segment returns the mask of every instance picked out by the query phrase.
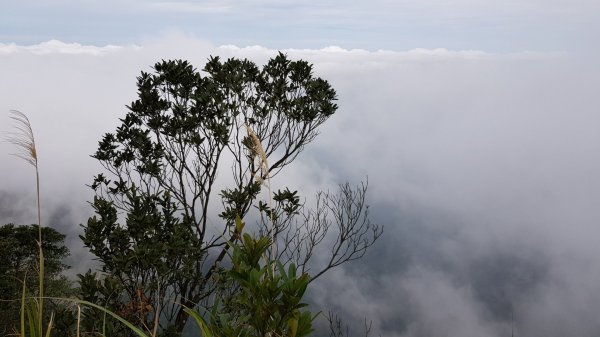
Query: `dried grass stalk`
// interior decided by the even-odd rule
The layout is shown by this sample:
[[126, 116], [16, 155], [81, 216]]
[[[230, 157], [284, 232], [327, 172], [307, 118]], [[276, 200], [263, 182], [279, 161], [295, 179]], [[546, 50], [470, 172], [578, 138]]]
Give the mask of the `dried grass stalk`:
[[[266, 151], [265, 152], [260, 139], [248, 124], [244, 123], [246, 128], [247, 134], [251, 141], [252, 146], [250, 150], [252, 155], [252, 160], [258, 159], [258, 169], [253, 174], [256, 180], [263, 185], [267, 186], [269, 195], [269, 202], [271, 226], [271, 259], [276, 259], [276, 233], [275, 224], [273, 219], [272, 196], [269, 167]], [[275, 268], [274, 264], [272, 268]]]
[[253, 161], [257, 156], [258, 160], [258, 167], [257, 171], [253, 173], [256, 179], [262, 184], [264, 184], [265, 180], [269, 180], [269, 167], [266, 153], [263, 148], [261, 141], [254, 131], [246, 124], [244, 124], [246, 128], [247, 134], [250, 139], [252, 143], [252, 148], [250, 149], [253, 156]]

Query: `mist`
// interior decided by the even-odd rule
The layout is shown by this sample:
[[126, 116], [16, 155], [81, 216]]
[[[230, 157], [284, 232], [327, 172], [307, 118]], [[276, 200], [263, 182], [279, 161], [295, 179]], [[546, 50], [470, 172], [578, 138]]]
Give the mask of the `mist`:
[[[596, 312], [600, 311], [600, 249], [597, 243], [599, 235], [600, 165], [599, 63], [593, 55], [547, 52], [495, 53], [473, 50], [419, 49], [398, 52], [355, 50], [330, 47], [321, 49], [283, 50], [292, 59], [301, 58], [313, 63], [315, 74], [328, 80], [338, 92], [339, 111], [321, 128], [319, 137], [307, 147], [286, 173], [277, 176], [273, 184], [297, 189], [307, 199], [318, 189], [333, 189], [339, 183], [369, 180], [368, 200], [373, 221], [385, 226], [383, 236], [363, 259], [340, 267], [316, 282], [308, 295], [315, 309], [335, 311], [355, 331], [361, 329], [363, 320], [372, 321], [372, 334], [386, 336], [508, 336], [513, 329], [518, 336], [572, 336], [600, 334]], [[136, 95], [135, 77], [161, 59], [185, 58], [200, 69], [209, 56], [249, 58], [261, 64], [278, 52], [264, 47], [216, 46], [212, 42], [173, 32], [132, 45], [112, 46], [85, 46], [54, 41], [30, 46], [0, 45], [0, 110], [7, 112], [0, 120], [0, 131], [11, 131], [8, 109], [16, 109], [28, 114], [35, 132], [41, 169], [43, 218], [51, 226], [68, 235], [74, 273], [83, 271], [92, 265], [77, 236], [90, 214], [91, 190], [85, 186], [101, 168], [91, 156], [104, 132], [112, 132]], [[9, 144], [0, 143], [0, 223], [33, 223], [34, 185], [32, 168], [9, 154], [14, 152]]]

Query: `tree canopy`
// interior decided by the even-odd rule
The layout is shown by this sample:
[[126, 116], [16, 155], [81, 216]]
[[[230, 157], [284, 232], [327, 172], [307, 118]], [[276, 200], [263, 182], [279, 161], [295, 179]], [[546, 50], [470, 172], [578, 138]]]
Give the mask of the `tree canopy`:
[[[164, 333], [178, 335], [189, 317], [184, 307], [211, 307], [219, 297], [236, 291], [227, 287], [225, 265], [231, 262], [228, 250], [241, 237], [234, 220], [246, 217], [254, 206], [261, 216], [260, 232], [270, 239], [271, 249], [265, 252], [270, 261], [280, 260], [296, 265], [302, 273], [311, 272], [310, 282], [331, 268], [362, 256], [381, 234], [381, 227], [370, 223], [365, 203], [366, 183], [355, 188], [343, 183], [338, 192], [322, 192], [317, 195], [316, 208], [306, 209], [296, 192], [287, 188], [271, 190], [271, 179], [298, 156], [305, 146], [315, 139], [319, 127], [337, 111], [335, 91], [328, 82], [313, 75], [313, 66], [304, 61], [292, 61], [280, 53], [261, 68], [249, 60], [210, 58], [201, 72], [184, 60], [161, 61], [155, 64], [152, 73], [142, 72], [137, 80], [138, 96], [127, 108], [127, 113], [114, 133], [105, 133], [94, 156], [107, 171], [95, 176], [90, 186], [97, 193], [92, 203], [95, 213], [84, 226], [83, 242], [102, 263], [102, 271], [109, 277], [118, 296], [104, 296], [107, 305], [138, 325], [148, 327], [159, 322]], [[328, 262], [311, 271], [309, 262], [317, 246], [325, 241], [332, 245]], [[88, 290], [87, 296], [94, 297], [104, 291], [100, 288]], [[231, 172], [231, 179], [218, 182], [218, 176]], [[214, 226], [216, 213], [222, 225]], [[261, 190], [267, 195], [261, 199]]]

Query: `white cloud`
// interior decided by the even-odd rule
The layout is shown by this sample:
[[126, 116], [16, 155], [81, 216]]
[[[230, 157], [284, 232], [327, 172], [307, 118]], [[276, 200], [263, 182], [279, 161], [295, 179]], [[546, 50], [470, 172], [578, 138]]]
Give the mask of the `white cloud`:
[[[102, 55], [116, 52], [124, 48], [124, 47], [113, 45], [108, 45], [100, 47], [91, 45], [84, 45], [77, 43], [67, 43], [56, 40], [49, 40], [51, 41], [43, 42], [38, 44], [26, 46], [19, 46], [14, 43], [6, 44], [0, 43], [0, 55], [4, 55], [16, 53], [21, 53], [25, 52], [39, 55], [50, 54], [77, 54]], [[134, 45], [130, 48], [136, 48]]]
[[[597, 60], [561, 53], [527, 53], [497, 54], [474, 50], [420, 49], [405, 51], [373, 51], [330, 47], [321, 49], [284, 49], [291, 59], [303, 58], [314, 63], [315, 73], [329, 80], [338, 91], [340, 110], [322, 129], [319, 138], [306, 149], [288, 180], [300, 188], [333, 185], [346, 179], [357, 180], [369, 175], [372, 212], [386, 222], [385, 235], [388, 239], [364, 271], [384, 261], [390, 270], [378, 292], [371, 288], [368, 296], [354, 298], [369, 305], [352, 307], [354, 317], [374, 315], [375, 325], [393, 336], [389, 321], [399, 315], [395, 306], [405, 305], [412, 310], [401, 311], [414, 321], [409, 330], [416, 336], [436, 334], [425, 327], [449, 326], [454, 321], [465, 325], [452, 325], [458, 335], [468, 326], [478, 333], [490, 335], [507, 327], [484, 314], [482, 300], [469, 290], [475, 258], [512, 250], [544, 257], [549, 269], [542, 284], [533, 284], [528, 306], [520, 302], [518, 309], [535, 323], [521, 322], [523, 329], [535, 335], [541, 325], [582, 326], [579, 331], [599, 333], [595, 324], [557, 311], [557, 303], [569, 300], [568, 307], [577, 312], [598, 312], [598, 304], [584, 299], [591, 290], [593, 299], [600, 298], [591, 285], [600, 283], [597, 241], [600, 216], [596, 203], [600, 194], [600, 141], [597, 90], [600, 86]], [[128, 104], [136, 97], [135, 80], [141, 70], [149, 71], [152, 64], [160, 59], [187, 58], [200, 70], [209, 55], [244, 57], [263, 63], [278, 51], [262, 47], [215, 46], [211, 42], [171, 32], [164, 37], [144, 41], [138, 46], [93, 46], [53, 41], [30, 46], [0, 44], [0, 112], [18, 108], [29, 115], [38, 139], [46, 213], [52, 213], [52, 207], [64, 203], [74, 208], [74, 227], [90, 215], [85, 202], [92, 197], [84, 186], [100, 168], [90, 157], [103, 133], [113, 130]], [[31, 195], [31, 173], [26, 166], [8, 155], [12, 148], [0, 143], [0, 176], [4, 177], [1, 190], [18, 190], [25, 200]], [[359, 280], [349, 271], [361, 265], [355, 264], [331, 277], [346, 281], [345, 295], [336, 298], [346, 303], [373, 280]], [[397, 250], [409, 254], [414, 268], [408, 273], [392, 259]], [[384, 218], [382, 212], [386, 204], [401, 215]], [[10, 130], [9, 117], [0, 118], [0, 131]]]

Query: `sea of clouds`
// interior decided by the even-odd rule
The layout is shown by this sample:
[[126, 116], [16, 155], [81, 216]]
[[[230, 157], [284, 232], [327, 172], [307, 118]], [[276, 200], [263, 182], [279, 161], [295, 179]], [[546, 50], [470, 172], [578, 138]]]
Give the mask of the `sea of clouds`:
[[[600, 110], [600, 68], [595, 58], [583, 54], [526, 52], [497, 54], [474, 50], [418, 49], [406, 51], [366, 51], [329, 47], [321, 49], [283, 50], [292, 59], [302, 58], [313, 63], [315, 74], [328, 80], [338, 92], [339, 111], [321, 129], [321, 134], [285, 173], [273, 181], [297, 190], [309, 199], [317, 189], [331, 189], [347, 180], [354, 184], [368, 177], [372, 220], [385, 226], [384, 235], [364, 259], [341, 267], [318, 281], [309, 294], [316, 309], [336, 311], [358, 335], [362, 319], [372, 320], [374, 336], [508, 336], [513, 328], [518, 336], [599, 336], [600, 324], [596, 316], [600, 309]], [[48, 223], [67, 234], [76, 272], [86, 269], [88, 258], [77, 236], [91, 211], [87, 202], [93, 197], [86, 185], [102, 167], [90, 157], [103, 133], [112, 132], [136, 95], [135, 78], [161, 59], [184, 58], [201, 69], [209, 56], [248, 58], [262, 65], [278, 52], [264, 47], [217, 46], [208, 41], [173, 32], [132, 45], [90, 46], [53, 40], [34, 45], [0, 44], [0, 129], [10, 131], [9, 109], [17, 109], [29, 115], [35, 131], [41, 169], [43, 214]], [[11, 155], [11, 144], [0, 143], [0, 223], [33, 223], [33, 169]]]

